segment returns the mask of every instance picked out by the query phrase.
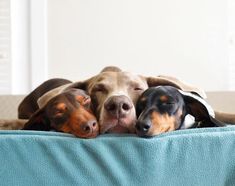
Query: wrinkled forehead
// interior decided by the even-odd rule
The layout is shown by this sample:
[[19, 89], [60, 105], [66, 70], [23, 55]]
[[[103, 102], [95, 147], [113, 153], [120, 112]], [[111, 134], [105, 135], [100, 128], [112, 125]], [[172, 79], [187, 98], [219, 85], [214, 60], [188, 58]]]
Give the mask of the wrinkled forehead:
[[100, 73], [94, 80], [92, 86], [99, 83], [102, 84], [112, 87], [116, 89], [120, 88], [121, 89], [126, 88], [130, 86], [140, 86], [147, 89], [147, 87], [148, 87], [145, 79], [140, 76], [127, 72], [102, 72], [104, 73]]
[[139, 85], [147, 88], [148, 87], [147, 84], [146, 80], [142, 77], [128, 72], [119, 72], [118, 75], [118, 79], [120, 84], [128, 84], [128, 83], [130, 84]]

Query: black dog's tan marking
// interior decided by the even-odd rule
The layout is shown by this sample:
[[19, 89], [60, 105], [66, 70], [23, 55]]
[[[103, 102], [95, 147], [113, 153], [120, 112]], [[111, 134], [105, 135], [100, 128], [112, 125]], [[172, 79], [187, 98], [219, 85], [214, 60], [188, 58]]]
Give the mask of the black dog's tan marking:
[[24, 126], [23, 130], [38, 130], [47, 131], [52, 130], [70, 133], [78, 137], [85, 138], [92, 138], [97, 136], [99, 132], [99, 128], [96, 119], [91, 110], [91, 100], [89, 96], [82, 90], [71, 88], [65, 91], [54, 97], [42, 108], [36, 111], [30, 118], [28, 122]]
[[137, 134], [140, 136], [152, 136], [160, 134], [166, 132], [181, 129], [186, 115], [189, 114], [193, 115], [195, 117], [195, 121], [201, 123], [196, 123], [190, 128], [197, 127], [205, 127], [224, 126], [224, 124], [216, 120], [209, 115], [208, 111], [205, 106], [198, 101], [194, 99], [187, 96], [182, 95], [179, 90], [173, 87], [169, 86], [159, 86], [157, 87], [153, 87], [148, 89], [142, 94], [137, 102], [136, 107], [137, 120], [136, 127]]

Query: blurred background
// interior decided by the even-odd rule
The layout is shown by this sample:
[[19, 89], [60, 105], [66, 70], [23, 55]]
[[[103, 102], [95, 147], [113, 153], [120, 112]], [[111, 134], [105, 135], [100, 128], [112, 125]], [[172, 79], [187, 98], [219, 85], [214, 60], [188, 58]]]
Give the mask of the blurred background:
[[148, 76], [159, 75], [159, 74], [175, 76], [185, 81], [200, 87], [207, 91], [222, 91], [235, 90], [235, 0], [229, 0], [122, 0], [4, 0], [0, 0], [0, 94], [26, 94], [47, 79], [56, 77], [65, 78], [75, 81], [86, 79], [98, 73], [104, 67], [108, 65], [116, 65], [127, 71]]

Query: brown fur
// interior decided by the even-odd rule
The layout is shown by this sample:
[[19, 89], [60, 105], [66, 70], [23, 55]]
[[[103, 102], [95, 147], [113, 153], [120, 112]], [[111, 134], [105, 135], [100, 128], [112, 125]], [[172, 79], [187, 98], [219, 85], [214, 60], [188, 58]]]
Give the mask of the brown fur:
[[29, 120], [25, 125], [23, 129], [26, 130], [40, 130], [45, 131], [52, 130], [70, 133], [78, 137], [85, 138], [92, 138], [97, 136], [99, 132], [99, 128], [96, 119], [91, 110], [91, 101], [89, 97], [83, 90], [76, 89], [70, 88], [72, 89], [67, 90], [52, 98], [48, 101], [44, 107], [38, 110], [31, 116]]
[[[186, 91], [194, 92], [204, 98], [205, 98], [205, 93], [201, 89], [187, 84], [173, 77], [166, 76], [146, 77], [122, 71], [120, 68], [113, 66], [108, 66], [103, 69], [99, 74], [88, 79], [87, 80], [74, 83], [69, 87], [79, 88], [87, 91], [91, 95], [94, 106], [94, 111], [101, 124], [102, 133], [111, 131], [109, 129], [119, 126], [117, 131], [122, 132], [134, 132], [135, 119], [135, 111], [131, 109], [130, 114], [120, 120], [120, 118], [110, 118], [108, 114], [104, 110], [104, 104], [106, 100], [116, 93], [117, 93], [126, 97], [131, 101], [133, 106], [135, 106], [136, 101], [140, 94], [149, 87], [163, 85], [170, 85], [180, 89]], [[23, 100], [19, 107], [19, 118], [29, 118], [38, 108], [36, 101], [40, 96], [49, 90], [51, 90], [51, 88], [43, 84], [36, 89]], [[216, 118], [222, 121], [231, 123], [235, 123], [235, 115], [231, 114], [216, 112]], [[54, 88], [60, 86], [61, 84], [65, 84], [72, 83], [68, 80], [63, 80], [58, 84], [51, 82], [49, 83], [53, 84]], [[48, 81], [54, 81], [53, 79]]]
[[33, 113], [39, 109], [39, 107], [37, 103], [38, 99], [44, 94], [53, 89], [66, 84], [70, 83], [72, 82], [66, 79], [54, 78], [55, 79], [50, 79], [44, 82], [35, 89], [22, 100], [18, 107], [18, 118], [21, 119], [29, 119]]
[[156, 135], [162, 133], [171, 131], [175, 130], [176, 121], [176, 117], [174, 116], [170, 116], [167, 114], [161, 114], [157, 112], [152, 112], [151, 117], [151, 121], [153, 126], [150, 130], [149, 133], [150, 137], [152, 135]]
[[[106, 67], [97, 75], [89, 79], [82, 82], [77, 82], [72, 84], [71, 87], [79, 88], [86, 90], [91, 97], [94, 105], [94, 109], [96, 116], [99, 121], [101, 133], [112, 132], [127, 132], [134, 133], [135, 131], [136, 114], [134, 108], [137, 100], [141, 93], [149, 87], [161, 85], [170, 85], [183, 90], [188, 91], [194, 92], [202, 96], [205, 96], [202, 90], [182, 82], [175, 78], [166, 76], [152, 77], [145, 77], [128, 72], [123, 71], [116, 67]], [[110, 99], [112, 100], [116, 100], [115, 96], [120, 96], [128, 102], [128, 114], [122, 117], [118, 116], [114, 116], [104, 107]], [[118, 103], [112, 107], [116, 107], [119, 103]]]

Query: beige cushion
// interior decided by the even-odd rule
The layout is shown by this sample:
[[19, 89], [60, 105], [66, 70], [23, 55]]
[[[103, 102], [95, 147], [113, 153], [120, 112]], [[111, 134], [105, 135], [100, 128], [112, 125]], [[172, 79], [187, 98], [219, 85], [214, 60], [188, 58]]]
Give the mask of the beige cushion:
[[233, 113], [235, 113], [235, 92], [233, 91], [217, 91], [215, 92], [207, 92], [207, 97], [206, 101], [211, 105], [214, 110], [219, 111]]
[[19, 103], [21, 102], [24, 97], [24, 95], [1, 95], [0, 98], [0, 119], [16, 119], [17, 117], [17, 111]]

